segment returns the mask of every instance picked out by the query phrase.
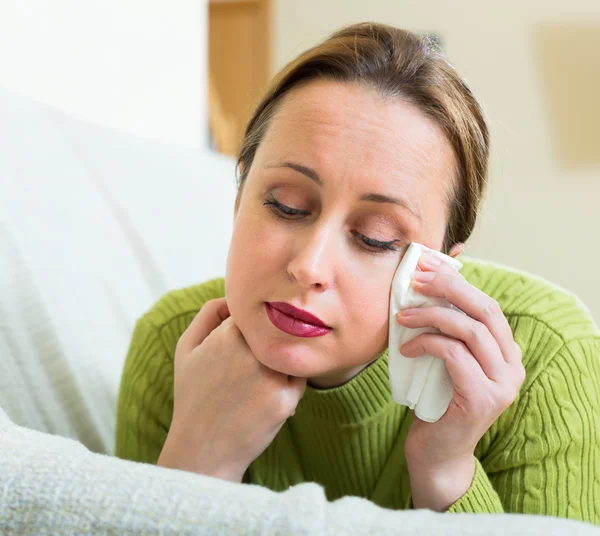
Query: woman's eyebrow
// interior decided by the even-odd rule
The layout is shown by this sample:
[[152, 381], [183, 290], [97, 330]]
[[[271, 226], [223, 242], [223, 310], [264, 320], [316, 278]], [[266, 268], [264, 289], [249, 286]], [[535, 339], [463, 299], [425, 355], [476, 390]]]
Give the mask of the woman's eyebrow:
[[[391, 203], [403, 207], [413, 214], [416, 218], [422, 221], [422, 218], [418, 212], [412, 208], [406, 200], [381, 194], [373, 193], [361, 195], [361, 200], [382, 203]], [[266, 165], [265, 168], [288, 168], [296, 171], [302, 174], [321, 186], [323, 185], [323, 181], [315, 170], [309, 167], [296, 163], [287, 161], [280, 164], [272, 165]]]

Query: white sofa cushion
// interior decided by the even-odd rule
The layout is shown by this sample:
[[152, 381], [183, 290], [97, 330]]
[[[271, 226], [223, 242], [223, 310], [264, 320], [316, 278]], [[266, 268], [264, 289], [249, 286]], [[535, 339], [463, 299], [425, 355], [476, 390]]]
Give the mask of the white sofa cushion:
[[87, 123], [5, 91], [0, 91], [0, 405], [18, 425], [78, 439], [94, 451], [111, 453], [113, 448], [116, 398], [123, 363], [136, 319], [166, 291], [223, 275], [232, 226], [235, 191], [234, 161], [213, 153], [162, 144]]

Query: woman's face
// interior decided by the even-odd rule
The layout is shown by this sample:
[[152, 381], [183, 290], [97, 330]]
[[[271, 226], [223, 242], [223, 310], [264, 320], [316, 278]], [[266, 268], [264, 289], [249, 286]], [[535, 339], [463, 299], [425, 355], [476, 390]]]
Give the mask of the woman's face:
[[[413, 106], [397, 99], [385, 101], [374, 92], [355, 85], [329, 81], [317, 81], [293, 90], [285, 97], [257, 151], [245, 183], [236, 200], [233, 233], [227, 264], [226, 293], [230, 313], [257, 359], [267, 367], [292, 376], [308, 378], [311, 385], [324, 388], [342, 385], [366, 367], [387, 347], [389, 303], [392, 278], [407, 247], [413, 240], [435, 249], [442, 248], [456, 166], [453, 151], [440, 128]], [[313, 314], [331, 328], [322, 336], [304, 337], [284, 332], [270, 320], [276, 313], [266, 303], [285, 302]]]

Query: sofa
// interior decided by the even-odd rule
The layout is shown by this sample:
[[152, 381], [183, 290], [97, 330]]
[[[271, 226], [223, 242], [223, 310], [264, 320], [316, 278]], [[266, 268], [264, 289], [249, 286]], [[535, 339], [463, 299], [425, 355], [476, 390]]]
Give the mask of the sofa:
[[[598, 527], [558, 518], [523, 515], [440, 514], [424, 510], [401, 512], [387, 511], [355, 496], [328, 503], [321, 487], [308, 482], [279, 494], [257, 486], [234, 484], [198, 475], [120, 460], [113, 457], [117, 391], [126, 351], [137, 318], [167, 291], [223, 275], [232, 226], [235, 191], [235, 161], [208, 151], [160, 143], [90, 123], [9, 92], [0, 89], [0, 534], [416, 534], [420, 535], [517, 534], [599, 534]], [[226, 518], [221, 514], [224, 503], [230, 513]]]

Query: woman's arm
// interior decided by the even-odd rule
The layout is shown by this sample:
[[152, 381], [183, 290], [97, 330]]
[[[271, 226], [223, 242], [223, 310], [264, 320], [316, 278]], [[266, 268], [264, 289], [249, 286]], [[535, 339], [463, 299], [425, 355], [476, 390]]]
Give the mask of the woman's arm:
[[[509, 323], [498, 303], [445, 266], [437, 268], [422, 258], [419, 265], [430, 272], [417, 272], [413, 285], [423, 294], [443, 297], [467, 314], [431, 306], [401, 312], [397, 321], [408, 327], [417, 328], [431, 326], [440, 330], [440, 334], [421, 334], [402, 347], [403, 355], [414, 357], [427, 353], [443, 359], [454, 382], [454, 397], [445, 415], [435, 423], [427, 423], [414, 418], [405, 443], [405, 453], [410, 476], [414, 507], [455, 512], [497, 512], [502, 511], [570, 517], [599, 523], [600, 482], [600, 336], [574, 300], [537, 298], [538, 307], [527, 314], [515, 306]], [[523, 348], [523, 360], [517, 351]]]
[[[600, 339], [590, 339], [565, 345], [521, 394], [514, 408], [500, 419], [498, 428], [491, 432], [496, 437], [480, 460], [474, 457], [475, 471], [474, 478], [467, 492], [447, 510], [451, 513], [496, 513], [505, 512], [553, 516], [585, 521], [600, 525], [600, 382]], [[441, 476], [431, 483], [430, 493], [436, 494], [436, 483], [447, 481]]]
[[[190, 471], [240, 482], [249, 465], [271, 442], [285, 421], [293, 412], [304, 391], [306, 380], [290, 377], [264, 367], [256, 358], [230, 315], [225, 297], [189, 300], [189, 289], [185, 295], [166, 297], [137, 324], [126, 361], [120, 389], [118, 408], [116, 454], [122, 458]], [[207, 284], [202, 287], [204, 298], [219, 289], [218, 285]], [[188, 302], [182, 312], [181, 302], [186, 298]]]
[[552, 360], [521, 395], [514, 412], [510, 412], [511, 422], [505, 421], [506, 428], [498, 430], [497, 438], [483, 457], [480, 472], [468, 492], [449, 508], [449, 512], [489, 512], [494, 505], [502, 504], [507, 512], [545, 515], [569, 518], [600, 524], [600, 338], [573, 342], [562, 347]]
[[177, 342], [196, 316], [199, 310], [210, 300], [223, 297], [225, 293], [223, 278], [215, 278], [198, 285], [170, 292], [161, 298], [137, 323], [130, 344], [121, 380], [117, 408], [116, 455], [123, 459], [156, 464], [170, 428], [173, 415], [174, 359]]

